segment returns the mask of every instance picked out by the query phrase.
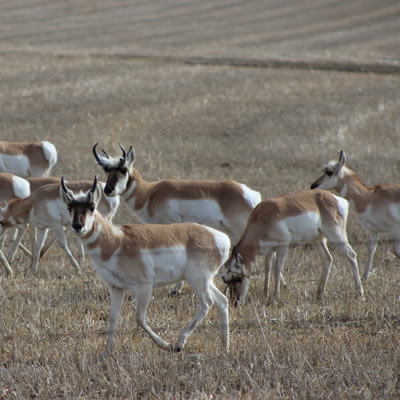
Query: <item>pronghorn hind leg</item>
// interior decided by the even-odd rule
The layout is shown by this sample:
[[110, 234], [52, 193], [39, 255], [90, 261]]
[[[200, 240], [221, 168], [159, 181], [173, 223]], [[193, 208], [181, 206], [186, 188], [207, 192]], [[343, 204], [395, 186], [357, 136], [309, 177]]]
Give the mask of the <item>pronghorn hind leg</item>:
[[[0, 261], [2, 262], [8, 273], [12, 278], [13, 275], [13, 271], [9, 263], [2, 250], [1, 248], [0, 250]], [[6, 236], [6, 232], [8, 231], [4, 231], [0, 236], [0, 241]]]
[[145, 285], [135, 290], [136, 302], [136, 321], [140, 327], [144, 329], [145, 331], [158, 346], [165, 350], [172, 350], [171, 345], [167, 342], [160, 338], [148, 325], [146, 321], [147, 309], [151, 299], [152, 295], [152, 285]]
[[286, 245], [284, 246], [280, 246], [276, 248], [276, 255], [274, 267], [275, 287], [273, 296], [270, 303], [272, 304], [276, 301], [280, 301], [280, 279], [282, 275], [283, 269], [287, 254], [288, 254], [288, 246]]
[[[208, 282], [200, 285], [198, 281], [196, 285], [191, 287], [199, 298], [199, 306], [197, 311], [195, 315], [192, 319], [186, 326], [181, 333], [177, 341], [174, 350], [179, 353], [183, 348], [188, 338], [196, 328], [207, 315], [211, 306], [214, 302], [214, 298], [211, 293], [212, 289], [210, 289]], [[199, 287], [205, 288], [202, 292], [199, 289]]]
[[368, 243], [368, 258], [365, 271], [363, 275], [362, 280], [365, 281], [367, 280], [371, 269], [373, 260], [377, 245], [379, 233], [378, 232], [372, 231], [369, 232]]
[[357, 260], [357, 255], [348, 242], [338, 242], [340, 243], [335, 243], [336, 247], [340, 251], [347, 257], [351, 264], [351, 266], [353, 277], [355, 282], [356, 288], [360, 297], [363, 298], [364, 296], [363, 286], [362, 285], [359, 274], [359, 270]]
[[213, 297], [214, 303], [219, 313], [220, 323], [221, 339], [227, 353], [229, 352], [229, 311], [228, 300], [225, 295], [222, 294], [212, 281], [210, 285], [210, 289], [212, 297]]
[[327, 246], [327, 239], [323, 238], [320, 243], [318, 247], [319, 252], [322, 263], [322, 269], [321, 276], [318, 287], [317, 292], [317, 299], [321, 299], [325, 290], [331, 267], [332, 263], [332, 257]]

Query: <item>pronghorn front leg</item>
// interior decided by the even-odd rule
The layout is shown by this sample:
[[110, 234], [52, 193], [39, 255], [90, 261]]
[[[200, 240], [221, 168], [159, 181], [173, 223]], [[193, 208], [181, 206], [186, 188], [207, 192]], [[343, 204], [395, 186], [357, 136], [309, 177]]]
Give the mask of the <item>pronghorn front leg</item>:
[[24, 228], [18, 227], [16, 232], [16, 236], [13, 241], [13, 244], [10, 250], [9, 249], [8, 258], [11, 262], [12, 261], [14, 257], [16, 251], [19, 246], [23, 236], [27, 230], [28, 229], [28, 225], [27, 224]]
[[64, 227], [60, 226], [56, 228], [54, 228], [54, 232], [57, 238], [58, 243], [60, 244], [69, 258], [75, 270], [79, 275], [80, 271], [80, 268], [78, 262], [76, 261], [68, 247], [64, 231]]
[[113, 348], [113, 342], [116, 324], [118, 320], [120, 313], [121, 307], [123, 303], [124, 299], [124, 290], [119, 288], [113, 287], [109, 287], [110, 298], [111, 302], [110, 311], [109, 324], [107, 340], [106, 350], [108, 354], [112, 354]]
[[32, 255], [32, 270], [35, 274], [36, 273], [38, 266], [40, 255], [40, 251], [46, 239], [48, 233], [48, 229], [46, 228], [47, 229], [37, 228], [36, 240], [33, 244]]

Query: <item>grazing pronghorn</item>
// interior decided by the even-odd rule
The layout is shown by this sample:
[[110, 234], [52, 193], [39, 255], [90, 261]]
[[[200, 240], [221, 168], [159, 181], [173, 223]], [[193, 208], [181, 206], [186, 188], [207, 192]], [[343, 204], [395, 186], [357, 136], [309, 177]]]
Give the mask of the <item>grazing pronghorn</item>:
[[[10, 173], [0, 172], [0, 202], [6, 202], [12, 199], [17, 198], [27, 198], [30, 194], [30, 186], [28, 181], [18, 176], [14, 175]], [[0, 249], [0, 260], [3, 264], [10, 275], [12, 275], [12, 270], [6, 257], [4, 256], [3, 249], [5, 234], [2, 234]], [[20, 240], [19, 237], [20, 233], [19, 231], [15, 240]]]
[[368, 231], [368, 247], [369, 253], [366, 268], [363, 276], [363, 280], [367, 280], [372, 264], [373, 258], [377, 245], [378, 237], [381, 232], [390, 234], [393, 240], [395, 255], [400, 258], [400, 185], [390, 184], [380, 184], [369, 186], [364, 185], [357, 174], [349, 168], [345, 166], [346, 158], [344, 151], [340, 151], [338, 161], [331, 161], [325, 166], [323, 175], [316, 180], [311, 186], [311, 189], [317, 188], [326, 189], [333, 189], [350, 202], [354, 207], [359, 217], [361, 223]]
[[[132, 290], [136, 297], [136, 321], [159, 347], [168, 350], [178, 351], [182, 350], [188, 337], [206, 316], [214, 302], [219, 312], [222, 340], [227, 352], [229, 348], [229, 331], [228, 300], [216, 287], [213, 281], [219, 269], [229, 257], [230, 240], [227, 235], [214, 229], [193, 223], [187, 223], [166, 225], [144, 224], [127, 224], [117, 227], [106, 221], [96, 209], [100, 194], [96, 176], [90, 191], [76, 194], [66, 186], [63, 177], [61, 184], [61, 197], [67, 206], [72, 218], [72, 229], [79, 236], [92, 260], [96, 272], [109, 289], [111, 302], [107, 347], [108, 354], [112, 352], [115, 328], [123, 301], [125, 288]], [[174, 346], [170, 345], [151, 330], [146, 321], [146, 312], [152, 296], [153, 287], [158, 287], [182, 280], [188, 281], [199, 300], [199, 308], [192, 320], [183, 330]]]
[[57, 151], [54, 145], [48, 141], [34, 142], [14, 142], [0, 141], [0, 171], [8, 172], [22, 177], [37, 176], [47, 176], [52, 168], [57, 162]]
[[[348, 201], [324, 190], [308, 190], [295, 192], [279, 197], [262, 201], [253, 211], [249, 218], [247, 226], [239, 242], [233, 249], [231, 256], [223, 269], [222, 277], [225, 282], [234, 287], [237, 300], [243, 301], [247, 294], [248, 284], [243, 284], [243, 280], [248, 281], [252, 273], [255, 260], [258, 254], [269, 256], [275, 251], [276, 257], [274, 268], [275, 282], [275, 291], [271, 301], [280, 299], [280, 277], [289, 246], [303, 244], [318, 243], [323, 266], [317, 293], [317, 298], [321, 298], [325, 288], [332, 262], [332, 257], [327, 247], [327, 240], [345, 255], [351, 263], [354, 280], [359, 294], [363, 297], [363, 290], [360, 280], [356, 254], [348, 243], [346, 228], [346, 224], [348, 213]], [[269, 293], [270, 263], [266, 262], [264, 294], [268, 297]]]
[[[22, 233], [26, 230], [28, 224], [37, 229], [37, 236], [36, 241], [33, 246], [32, 257], [32, 271], [36, 272], [41, 254], [41, 250], [46, 239], [49, 229], [55, 233], [55, 240], [57, 240], [68, 256], [76, 271], [79, 272], [79, 265], [69, 250], [64, 232], [64, 226], [69, 226], [71, 222], [69, 213], [64, 203], [60, 198], [60, 179], [57, 179], [57, 183], [46, 184], [33, 191], [29, 197], [22, 199], [13, 199], [8, 202], [5, 207], [0, 208], [0, 233], [2, 233], [11, 227], [18, 227]], [[99, 207], [99, 211], [104, 213], [106, 218], [110, 218], [114, 215], [119, 204], [119, 197], [112, 198], [104, 195], [103, 190], [106, 184], [100, 181], [99, 185], [101, 192]], [[76, 181], [69, 184], [75, 190], [88, 190], [93, 183], [89, 181]], [[42, 183], [53, 181], [53, 178], [36, 178], [43, 179]], [[15, 240], [13, 248], [10, 252], [14, 251], [18, 245], [19, 241]], [[81, 252], [81, 260], [84, 254]], [[35, 182], [36, 186], [40, 182]]]
[[[249, 216], [254, 207], [261, 201], [260, 193], [251, 189], [245, 185], [231, 180], [181, 180], [171, 179], [152, 182], [145, 181], [133, 166], [135, 161], [135, 152], [131, 145], [127, 153], [121, 145], [122, 158], [110, 158], [104, 150], [101, 157], [96, 150], [97, 143], [93, 148], [93, 153], [97, 162], [107, 174], [105, 193], [110, 196], [120, 195], [144, 223], [161, 224], [184, 222], [195, 222], [209, 226], [227, 233], [234, 245], [238, 241], [246, 225]], [[179, 292], [181, 285], [177, 285], [173, 292]]]

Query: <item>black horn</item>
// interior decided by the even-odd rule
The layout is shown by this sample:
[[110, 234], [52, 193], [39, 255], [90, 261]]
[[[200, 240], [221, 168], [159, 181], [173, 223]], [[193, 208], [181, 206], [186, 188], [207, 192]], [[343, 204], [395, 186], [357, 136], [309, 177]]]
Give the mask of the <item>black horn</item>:
[[101, 166], [103, 167], [104, 165], [104, 163], [101, 158], [98, 154], [96, 150], [96, 148], [98, 144], [97, 142], [93, 147], [92, 151], [97, 163]]

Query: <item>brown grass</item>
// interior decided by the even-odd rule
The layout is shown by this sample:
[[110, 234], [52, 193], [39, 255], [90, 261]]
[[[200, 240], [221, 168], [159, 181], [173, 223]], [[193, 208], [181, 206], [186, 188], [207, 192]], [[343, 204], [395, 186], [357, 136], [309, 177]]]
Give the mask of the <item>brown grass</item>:
[[[374, 271], [365, 286], [366, 297], [363, 303], [357, 299], [349, 267], [343, 258], [333, 250], [334, 262], [323, 301], [317, 302], [314, 296], [320, 269], [317, 253], [309, 247], [290, 250], [285, 270], [289, 288], [283, 291], [281, 304], [268, 307], [262, 293], [263, 279], [261, 264], [251, 283], [249, 302], [241, 308], [230, 310], [231, 352], [224, 355], [219, 338], [217, 316], [214, 308], [191, 337], [182, 354], [171, 354], [157, 348], [134, 322], [134, 296], [125, 303], [117, 329], [113, 357], [103, 358], [109, 306], [107, 293], [87, 260], [81, 276], [77, 276], [61, 249], [55, 246], [41, 262], [37, 275], [31, 275], [28, 259], [21, 253], [13, 264], [15, 276], [12, 280], [0, 268], [0, 399], [55, 398], [102, 399], [106, 398], [183, 399], [361, 399], [400, 398], [400, 335], [400, 263], [393, 255], [390, 242], [383, 238], [376, 253]], [[147, 180], [169, 177], [188, 178], [233, 178], [259, 190], [266, 197], [308, 187], [319, 174], [321, 164], [336, 156], [339, 149], [345, 149], [349, 163], [366, 183], [399, 182], [400, 106], [400, 80], [397, 76], [201, 65], [164, 64], [156, 59], [133, 60], [108, 57], [38, 55], [34, 53], [0, 54], [0, 131], [4, 140], [25, 140], [48, 139], [54, 142], [59, 152], [59, 161], [53, 172], [71, 179], [104, 177], [91, 155], [91, 148], [96, 141], [112, 155], [119, 151], [118, 143], [135, 146], [138, 168]], [[186, 286], [180, 298], [168, 298], [168, 288], [155, 290], [148, 317], [149, 323], [163, 338], [173, 342], [195, 310], [197, 302]], [[358, 254], [362, 272], [367, 258], [366, 235], [352, 214], [348, 226], [350, 240]], [[133, 213], [122, 204], [116, 219], [118, 223], [135, 220]]]

